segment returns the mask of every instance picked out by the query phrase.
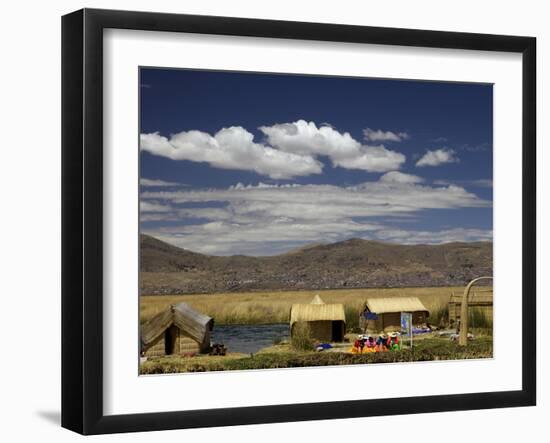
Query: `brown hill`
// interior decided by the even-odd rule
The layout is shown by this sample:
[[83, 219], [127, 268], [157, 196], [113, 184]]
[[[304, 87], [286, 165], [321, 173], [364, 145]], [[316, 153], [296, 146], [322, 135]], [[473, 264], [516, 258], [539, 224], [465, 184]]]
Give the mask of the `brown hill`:
[[147, 235], [140, 234], [140, 271], [145, 272], [176, 272], [196, 269], [198, 267], [206, 267], [210, 257], [201, 254], [192, 252], [169, 244]]
[[366, 287], [442, 286], [461, 285], [480, 275], [492, 275], [492, 242], [462, 243], [458, 242], [439, 245], [400, 245], [360, 239], [352, 239], [331, 244], [323, 244], [297, 249], [281, 255], [266, 257], [233, 256], [229, 257], [209, 256], [193, 252], [170, 245], [147, 235], [140, 235], [140, 283], [142, 294], [208, 293], [233, 291], [359, 288]]

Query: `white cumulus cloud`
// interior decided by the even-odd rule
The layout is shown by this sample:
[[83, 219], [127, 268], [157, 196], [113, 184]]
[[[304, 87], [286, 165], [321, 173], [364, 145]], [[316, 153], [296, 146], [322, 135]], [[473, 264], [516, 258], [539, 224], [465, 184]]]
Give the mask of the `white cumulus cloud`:
[[374, 130], [370, 128], [365, 128], [363, 132], [364, 139], [368, 141], [383, 141], [400, 142], [410, 138], [409, 134], [405, 132], [400, 132], [384, 131], [380, 129]]
[[416, 163], [416, 167], [433, 166], [437, 166], [442, 164], [459, 162], [459, 158], [455, 156], [456, 152], [454, 150], [446, 148], [441, 148], [436, 150], [428, 150]]
[[388, 149], [382, 145], [376, 146], [363, 145], [352, 137], [348, 132], [342, 133], [327, 125], [318, 126], [313, 122], [307, 122], [303, 119], [292, 123], [285, 123], [268, 126], [263, 126], [259, 128], [266, 136], [268, 142], [274, 147], [282, 151], [296, 154], [318, 156], [326, 156], [330, 158], [333, 165], [348, 169], [358, 169], [373, 172], [384, 172], [399, 169], [406, 159], [405, 155]]
[[169, 139], [156, 133], [140, 134], [140, 146], [142, 150], [175, 160], [188, 160], [196, 162], [205, 162], [216, 168], [253, 171], [259, 174], [268, 176], [274, 179], [288, 179], [298, 176], [303, 176], [322, 173], [322, 163], [310, 156], [283, 152], [253, 141], [253, 134], [241, 127], [230, 127], [222, 129], [212, 136], [202, 131], [185, 131], [172, 135]]
[[252, 171], [276, 179], [290, 179], [296, 177], [322, 173], [323, 164], [318, 157], [325, 156], [331, 160], [333, 166], [349, 169], [357, 169], [373, 172], [383, 172], [399, 169], [406, 159], [404, 154], [386, 148], [382, 145], [373, 146], [361, 144], [347, 132], [342, 133], [327, 124], [317, 126], [314, 122], [298, 121], [291, 123], [276, 124], [271, 126], [262, 126], [258, 129], [265, 134], [267, 143], [255, 143], [253, 134], [238, 125], [222, 129], [213, 135], [197, 130], [184, 131], [168, 137], [162, 136], [157, 132], [140, 134], [140, 148], [144, 151], [175, 160], [184, 160], [207, 163], [215, 168]]
[[362, 153], [356, 157], [337, 159], [333, 160], [334, 164], [349, 169], [359, 169], [371, 172], [384, 172], [399, 169], [406, 159], [405, 155], [397, 152], [386, 149], [384, 146], [364, 146], [362, 149]]

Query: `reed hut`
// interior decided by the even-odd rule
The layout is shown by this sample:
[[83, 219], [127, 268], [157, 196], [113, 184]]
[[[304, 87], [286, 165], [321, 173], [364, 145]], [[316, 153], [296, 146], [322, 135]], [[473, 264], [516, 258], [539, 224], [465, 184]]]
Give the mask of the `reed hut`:
[[141, 348], [145, 356], [153, 357], [177, 354], [182, 355], [208, 352], [210, 345], [210, 334], [213, 328], [214, 319], [193, 309], [186, 303], [178, 303], [159, 313], [144, 324], [141, 328]]
[[317, 294], [309, 304], [293, 304], [291, 308], [290, 317], [290, 327], [292, 336], [297, 323], [302, 322], [307, 324], [310, 330], [311, 338], [317, 340], [324, 342], [338, 342], [343, 341], [345, 332], [345, 313], [343, 304], [326, 304]]
[[[364, 329], [374, 332], [386, 331], [391, 332], [401, 330], [401, 312], [412, 313], [412, 321], [413, 325], [425, 324], [430, 313], [417, 297], [399, 297], [377, 298], [373, 297], [366, 300], [362, 317], [361, 315], [360, 326]], [[377, 317], [377, 319], [367, 319], [367, 318]]]

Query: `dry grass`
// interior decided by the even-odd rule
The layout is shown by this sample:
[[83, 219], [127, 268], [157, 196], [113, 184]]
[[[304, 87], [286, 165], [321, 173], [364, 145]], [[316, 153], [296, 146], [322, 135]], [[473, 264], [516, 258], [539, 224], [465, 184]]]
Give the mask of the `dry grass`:
[[314, 345], [313, 340], [311, 337], [311, 330], [309, 324], [306, 322], [296, 322], [293, 326], [291, 341], [291, 345], [295, 350], [300, 351], [310, 351], [314, 349]]
[[140, 300], [140, 321], [144, 322], [173, 303], [186, 302], [194, 308], [214, 318], [217, 324], [237, 324], [284, 323], [289, 321], [289, 317], [291, 305], [295, 303], [309, 303], [316, 293], [327, 303], [343, 303], [348, 310], [359, 312], [367, 297], [412, 296], [418, 297], [430, 312], [436, 313], [446, 309], [452, 291], [462, 292], [463, 287], [431, 287], [427, 288], [400, 288], [305, 291], [274, 291], [239, 293], [227, 293], [192, 295], [142, 296]]

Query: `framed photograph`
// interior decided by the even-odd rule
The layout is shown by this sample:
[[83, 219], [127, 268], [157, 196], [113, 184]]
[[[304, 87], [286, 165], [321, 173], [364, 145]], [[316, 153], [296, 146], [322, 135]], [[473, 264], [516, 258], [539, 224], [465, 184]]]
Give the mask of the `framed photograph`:
[[93, 434], [523, 406], [536, 404], [536, 332], [535, 38], [217, 17], [84, 9], [62, 17], [62, 159], [63, 163], [62, 426], [83, 434]]

